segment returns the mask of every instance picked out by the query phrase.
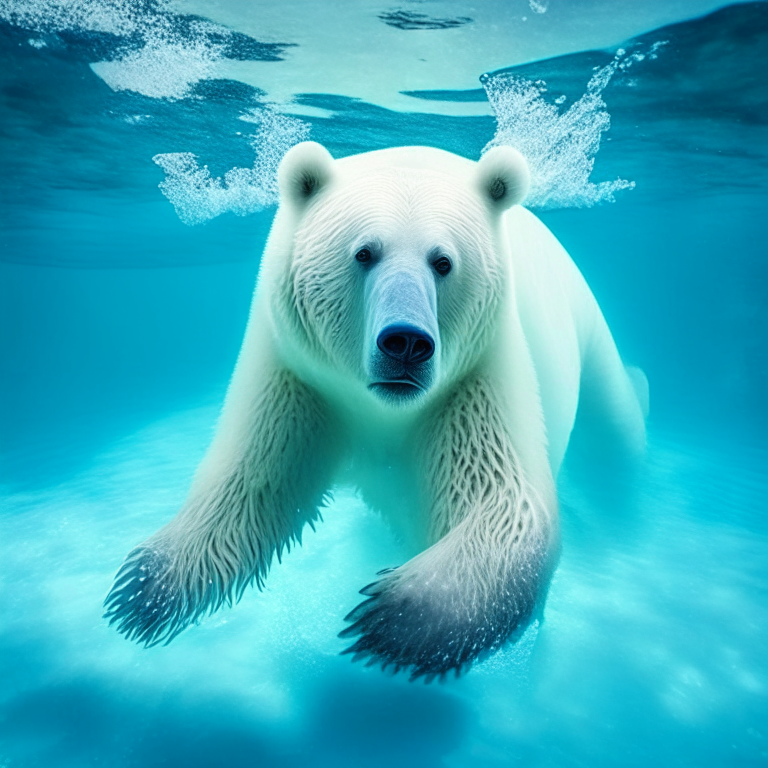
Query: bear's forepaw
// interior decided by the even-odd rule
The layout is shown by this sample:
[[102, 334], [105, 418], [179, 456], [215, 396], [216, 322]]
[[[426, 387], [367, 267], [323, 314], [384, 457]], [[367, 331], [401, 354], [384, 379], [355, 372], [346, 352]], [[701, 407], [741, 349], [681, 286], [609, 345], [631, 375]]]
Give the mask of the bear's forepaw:
[[411, 681], [422, 677], [428, 682], [453, 672], [457, 677], [475, 661], [496, 651], [528, 625], [536, 608], [538, 579], [530, 573], [524, 578], [506, 579], [494, 591], [474, 589], [471, 584], [454, 578], [425, 580], [397, 569], [387, 573], [383, 578], [360, 591], [368, 597], [344, 619], [353, 623], [339, 634], [343, 638], [360, 635], [355, 643], [342, 653], [354, 654], [353, 660], [368, 659], [368, 665], [380, 663], [384, 669], [409, 672]]
[[105, 601], [105, 618], [129, 639], [149, 647], [162, 643], [166, 644], [196, 619], [199, 612], [174, 577], [171, 558], [163, 549], [140, 546], [133, 550], [127, 557], [115, 578], [115, 582]]

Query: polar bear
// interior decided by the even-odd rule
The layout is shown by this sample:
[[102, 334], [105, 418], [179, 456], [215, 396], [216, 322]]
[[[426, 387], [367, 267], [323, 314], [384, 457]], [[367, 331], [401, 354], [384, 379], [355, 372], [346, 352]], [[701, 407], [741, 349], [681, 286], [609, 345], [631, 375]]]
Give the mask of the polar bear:
[[246, 333], [215, 438], [178, 516], [128, 555], [106, 600], [106, 616], [128, 637], [148, 645], [169, 641], [201, 616], [239, 599], [249, 583], [261, 587], [271, 563], [318, 518], [318, 507], [334, 482], [350, 482], [397, 527], [415, 555], [360, 591], [368, 598], [349, 614], [343, 636], [358, 636], [347, 652], [426, 679], [460, 671], [517, 636], [540, 613], [558, 553], [558, 506], [555, 483], [582, 396], [620, 446], [629, 453], [642, 452], [645, 436], [641, 403], [597, 303], [574, 263], [549, 230], [521, 204], [530, 182], [526, 161], [512, 147], [493, 147], [478, 163], [429, 147], [393, 148], [335, 160], [323, 146], [307, 141], [289, 150], [279, 169], [280, 205], [265, 249]]

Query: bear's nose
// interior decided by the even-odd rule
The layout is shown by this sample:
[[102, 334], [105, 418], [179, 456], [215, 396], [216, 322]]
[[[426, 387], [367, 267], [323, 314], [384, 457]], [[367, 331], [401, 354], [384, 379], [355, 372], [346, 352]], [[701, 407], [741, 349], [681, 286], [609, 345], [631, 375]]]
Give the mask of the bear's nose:
[[377, 339], [377, 346], [387, 356], [405, 364], [413, 364], [425, 362], [433, 356], [435, 347], [432, 337], [427, 333], [413, 326], [407, 325], [390, 325], [382, 330]]

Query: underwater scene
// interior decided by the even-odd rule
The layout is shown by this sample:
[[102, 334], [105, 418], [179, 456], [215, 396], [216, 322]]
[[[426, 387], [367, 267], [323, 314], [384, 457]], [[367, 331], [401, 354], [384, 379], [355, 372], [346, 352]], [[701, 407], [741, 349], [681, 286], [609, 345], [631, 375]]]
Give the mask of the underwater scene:
[[[768, 766], [768, 48], [768, 2], [729, 3], [710, 0], [88, 0], [0, 0], [0, 768], [334, 766], [448, 768], [512, 766]], [[379, 589], [415, 553], [367, 495], [353, 465], [296, 525], [295, 535], [263, 556], [254, 587], [219, 592], [198, 612], [184, 602], [177, 625], [130, 624], [125, 570], [105, 603], [125, 556], [175, 517], [213, 438], [246, 327], [254, 286], [280, 197], [313, 193], [333, 161], [318, 161], [294, 190], [277, 173], [285, 154], [305, 140], [319, 143], [336, 159], [393, 147], [430, 147], [488, 165], [513, 147], [526, 159], [531, 181], [523, 204], [558, 238], [590, 285], [625, 363], [643, 371], [648, 383], [647, 448], [640, 467], [619, 469], [599, 432], [577, 431], [557, 480], [560, 535], [541, 598], [494, 641], [480, 641], [464, 663], [414, 662], [371, 639]], [[349, 613], [362, 620], [363, 636], [339, 638]], [[494, 201], [506, 193], [501, 170], [487, 188]], [[405, 639], [406, 644], [435, 629], [423, 620]], [[442, 251], [431, 263], [440, 275], [452, 268]], [[361, 245], [354, 259], [374, 259], [376, 245]], [[270, 333], [255, 312], [248, 334]], [[471, 456], [474, 467], [488, 460], [483, 448]], [[315, 449], [294, 438], [296, 455]], [[361, 658], [342, 653], [358, 640]]]

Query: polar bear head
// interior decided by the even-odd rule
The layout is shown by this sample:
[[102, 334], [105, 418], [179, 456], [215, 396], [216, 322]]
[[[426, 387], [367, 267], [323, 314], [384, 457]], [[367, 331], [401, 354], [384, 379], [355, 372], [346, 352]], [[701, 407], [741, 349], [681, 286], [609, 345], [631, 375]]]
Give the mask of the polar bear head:
[[499, 222], [504, 211], [524, 198], [530, 181], [526, 161], [510, 147], [493, 148], [477, 163], [438, 149], [410, 147], [377, 151], [336, 160], [319, 143], [305, 142], [290, 149], [279, 168], [280, 208], [271, 236], [277, 240], [277, 287], [271, 300], [281, 331], [291, 333], [309, 355], [351, 378], [383, 402], [396, 406], [413, 405], [453, 381], [489, 351], [509, 270], [509, 258]]

